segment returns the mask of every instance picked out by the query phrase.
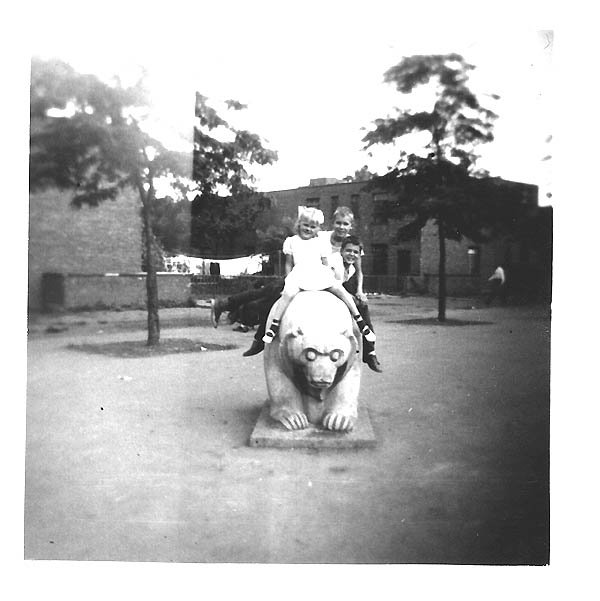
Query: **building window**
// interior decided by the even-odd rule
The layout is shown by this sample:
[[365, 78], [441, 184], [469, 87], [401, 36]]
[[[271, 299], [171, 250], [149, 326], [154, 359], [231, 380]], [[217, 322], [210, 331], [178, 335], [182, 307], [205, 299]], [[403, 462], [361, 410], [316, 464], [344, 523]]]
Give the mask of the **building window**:
[[354, 216], [355, 220], [361, 219], [360, 218], [360, 195], [358, 194], [353, 194], [352, 196], [351, 194], [351, 199], [350, 208]]
[[387, 275], [388, 271], [388, 246], [385, 244], [374, 244], [371, 246], [372, 252], [372, 275]]
[[307, 198], [305, 202], [305, 206], [308, 207], [316, 208], [320, 208], [320, 199], [321, 198], [318, 197], [314, 198]]
[[336, 196], [331, 196], [331, 218], [335, 212], [335, 211], [339, 205], [339, 196], [335, 195]]
[[475, 276], [480, 275], [481, 265], [481, 257], [480, 248], [476, 246], [470, 246], [467, 251], [468, 255], [468, 259], [469, 275]]
[[397, 275], [407, 275], [411, 273], [411, 250], [399, 249], [397, 256]]
[[385, 194], [373, 194], [373, 224], [378, 225], [386, 224], [388, 222], [393, 206], [393, 201]]

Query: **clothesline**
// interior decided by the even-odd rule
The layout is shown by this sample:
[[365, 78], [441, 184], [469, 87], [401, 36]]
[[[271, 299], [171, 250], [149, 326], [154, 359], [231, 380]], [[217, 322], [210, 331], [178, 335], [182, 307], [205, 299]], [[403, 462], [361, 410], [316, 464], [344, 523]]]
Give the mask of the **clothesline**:
[[[177, 256], [185, 256], [191, 259], [199, 259], [201, 258], [206, 260], [217, 261], [235, 259], [244, 258], [244, 257], [260, 255], [264, 256], [268, 256], [269, 253], [254, 253], [250, 255], [246, 253], [247, 254], [226, 254], [222, 255], [214, 254], [208, 254], [204, 255], [192, 254], [167, 255], [167, 258], [174, 258]], [[280, 251], [274, 251], [277, 252], [282, 252]]]
[[262, 271], [263, 263], [269, 259], [267, 255], [259, 254], [234, 258], [217, 260], [208, 258], [192, 257], [184, 255], [165, 258], [165, 262], [170, 271], [181, 271], [205, 275], [213, 274], [217, 273], [224, 276], [231, 276], [245, 274], [256, 274]]

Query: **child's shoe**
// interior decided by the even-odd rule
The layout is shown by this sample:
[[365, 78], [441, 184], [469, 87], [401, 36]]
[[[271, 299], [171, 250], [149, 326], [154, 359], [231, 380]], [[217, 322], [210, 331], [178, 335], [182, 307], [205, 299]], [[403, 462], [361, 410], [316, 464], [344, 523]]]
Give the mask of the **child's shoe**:
[[379, 373], [383, 372], [381, 365], [375, 353], [371, 353], [366, 358], [365, 362], [372, 371]]
[[264, 343], [269, 344], [271, 343], [277, 334], [279, 329], [280, 323], [278, 319], [273, 319], [271, 324], [269, 328], [266, 332], [262, 339]]
[[261, 340], [254, 339], [251, 346], [248, 350], [243, 353], [243, 356], [253, 356], [258, 354], [264, 350], [264, 342]]

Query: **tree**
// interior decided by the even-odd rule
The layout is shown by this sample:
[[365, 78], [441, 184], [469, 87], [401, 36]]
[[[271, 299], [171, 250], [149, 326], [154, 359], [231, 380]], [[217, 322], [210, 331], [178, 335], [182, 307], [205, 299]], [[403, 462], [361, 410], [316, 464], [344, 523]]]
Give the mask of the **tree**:
[[[255, 180], [246, 168], [250, 164], [268, 165], [277, 160], [277, 153], [264, 147], [259, 136], [246, 130], [236, 128], [220, 117], [214, 109], [207, 104], [207, 98], [196, 92], [195, 115], [198, 122], [194, 129], [193, 171], [192, 178], [197, 184], [200, 192], [204, 194], [214, 194], [223, 186], [233, 195], [250, 192], [250, 185]], [[226, 105], [230, 110], [239, 111], [247, 107], [235, 100], [227, 100]], [[223, 132], [222, 136], [213, 135], [213, 130]], [[227, 141], [226, 134], [231, 138]]]
[[166, 252], [174, 254], [188, 254], [190, 251], [191, 207], [192, 202], [185, 198], [181, 199], [175, 199], [171, 197], [156, 198], [153, 214], [152, 227], [152, 231], [162, 247]]
[[270, 200], [264, 195], [248, 188], [237, 190], [233, 195], [226, 197], [208, 193], [198, 195], [192, 204], [192, 244], [194, 252], [216, 256], [240, 252], [244, 253], [256, 249], [257, 241], [256, 228], [257, 220], [264, 211], [270, 207]]
[[[133, 86], [124, 87], [117, 78], [107, 84], [94, 75], [77, 73], [71, 66], [60, 60], [44, 61], [35, 58], [32, 62], [31, 95], [31, 117], [30, 186], [32, 190], [56, 187], [73, 191], [72, 203], [76, 206], [87, 204], [94, 206], [108, 199], [115, 200], [120, 190], [132, 186], [139, 194], [141, 204], [147, 272], [148, 345], [157, 345], [160, 339], [158, 292], [152, 230], [153, 213], [156, 201], [155, 178], [170, 176], [176, 183], [190, 177], [189, 153], [170, 150], [143, 128], [149, 113], [149, 97], [141, 79]], [[195, 128], [194, 157], [200, 152], [203, 160], [194, 163], [194, 176], [202, 190], [212, 191], [217, 184], [236, 188], [244, 184], [244, 162], [273, 160], [273, 155], [262, 148], [259, 137], [247, 132], [236, 132], [236, 143], [222, 143], [210, 137], [199, 137]], [[205, 97], [201, 103], [196, 102], [196, 113], [200, 127], [228, 126], [207, 103]], [[239, 110], [243, 106], [230, 100], [227, 106]], [[63, 111], [59, 117], [51, 109]]]
[[361, 169], [355, 171], [354, 175], [350, 175], [343, 178], [343, 182], [361, 182], [368, 181], [376, 175], [368, 170], [368, 166], [364, 165]]
[[[193, 246], [213, 249], [213, 253], [229, 252], [236, 240], [254, 230], [257, 218], [270, 203], [265, 196], [254, 191], [251, 185], [255, 178], [247, 171], [247, 166], [252, 164], [267, 165], [277, 160], [277, 153], [264, 147], [259, 136], [246, 130], [236, 128], [219, 116], [215, 110], [207, 104], [207, 98], [197, 91], [195, 106], [197, 122], [194, 133], [193, 178], [200, 192], [192, 210], [192, 232]], [[226, 106], [236, 112], [247, 107], [236, 100], [226, 100]], [[220, 194], [225, 186], [229, 195]]]
[[286, 238], [294, 235], [295, 231], [294, 229], [295, 221], [292, 217], [287, 216], [283, 218], [281, 223], [277, 225], [269, 225], [264, 229], [256, 229], [257, 241], [257, 250], [262, 253], [269, 255], [269, 266], [267, 268], [272, 275], [276, 270], [275, 265], [277, 265], [277, 274], [283, 274], [283, 268], [282, 247]]
[[476, 145], [493, 141], [493, 123], [497, 116], [490, 110], [483, 107], [468, 86], [468, 74], [474, 67], [457, 54], [442, 55], [419, 55], [406, 57], [384, 74], [384, 82], [393, 83], [401, 94], [410, 94], [417, 86], [431, 85], [435, 100], [432, 109], [416, 112], [398, 108], [395, 116], [375, 120], [375, 129], [365, 134], [366, 150], [373, 145], [395, 143], [399, 138], [415, 132], [429, 132], [430, 138], [425, 147], [426, 157], [401, 152], [397, 165], [386, 174], [372, 179], [367, 186], [391, 194], [394, 200], [389, 207], [390, 216], [408, 219], [399, 233], [400, 237], [414, 235], [432, 218], [438, 229], [439, 263], [438, 321], [446, 320], [446, 240], [460, 240], [464, 235], [475, 240], [483, 238], [486, 229], [496, 223], [499, 215], [506, 218], [517, 203], [501, 196], [497, 186], [486, 178], [486, 172], [476, 169]]
[[260, 251], [266, 254], [273, 254], [281, 251], [284, 242], [286, 238], [294, 235], [294, 228], [295, 220], [287, 215], [282, 220], [281, 224], [268, 226], [263, 230], [257, 229], [258, 243], [258, 247]]

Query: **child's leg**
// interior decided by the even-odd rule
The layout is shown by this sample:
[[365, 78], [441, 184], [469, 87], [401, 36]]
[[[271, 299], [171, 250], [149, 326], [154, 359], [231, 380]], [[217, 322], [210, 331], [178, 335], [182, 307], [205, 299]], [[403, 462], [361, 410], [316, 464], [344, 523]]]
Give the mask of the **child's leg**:
[[363, 318], [365, 322], [369, 327], [373, 331], [375, 331], [370, 315], [368, 304], [365, 302], [353, 297], [355, 303], [357, 307], [358, 311]]
[[[363, 355], [362, 359], [364, 363], [366, 363], [370, 369], [380, 374], [383, 370], [376, 354], [375, 343], [370, 341], [363, 337]], [[355, 299], [357, 307], [363, 319], [372, 331], [374, 330], [370, 316], [368, 305], [366, 302]]]
[[278, 296], [284, 286], [279, 283], [272, 283], [257, 289], [253, 289], [232, 295], [226, 298], [216, 298], [211, 300], [211, 321], [214, 328], [218, 327], [220, 316], [225, 311], [233, 312], [240, 307], [250, 302], [263, 299], [267, 299], [274, 295]]
[[268, 344], [274, 339], [278, 332], [280, 324], [280, 320], [291, 301], [297, 293], [297, 290], [295, 290], [284, 288], [283, 292], [275, 307], [274, 314], [262, 340]]
[[355, 320], [361, 332], [367, 341], [371, 342], [375, 342], [376, 338], [375, 335], [365, 322], [360, 314], [352, 296], [340, 285], [329, 287], [327, 290], [342, 300], [347, 306]]

